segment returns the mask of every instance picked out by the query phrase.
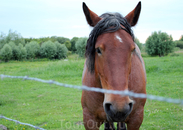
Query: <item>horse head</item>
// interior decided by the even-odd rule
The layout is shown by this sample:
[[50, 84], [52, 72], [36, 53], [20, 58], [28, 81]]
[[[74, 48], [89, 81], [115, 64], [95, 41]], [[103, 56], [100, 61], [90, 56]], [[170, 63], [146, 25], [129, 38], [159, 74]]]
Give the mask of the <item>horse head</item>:
[[[134, 36], [131, 27], [136, 25], [140, 14], [141, 8], [141, 2], [139, 2], [137, 6], [129, 14], [124, 17], [118, 13], [106, 13], [100, 16], [99, 16], [88, 8], [84, 2], [83, 5], [83, 10], [87, 21], [89, 25], [93, 27], [88, 40], [87, 43], [85, 57], [86, 55], [86, 64], [88, 69], [91, 73], [95, 73], [99, 79], [103, 89], [114, 90], [129, 90], [129, 76], [131, 72], [131, 62], [132, 54], [135, 50]], [[132, 111], [134, 102], [127, 96], [123, 96], [105, 93], [104, 96], [103, 107], [105, 111], [108, 121], [113, 122], [120, 122], [124, 121], [131, 112]]]

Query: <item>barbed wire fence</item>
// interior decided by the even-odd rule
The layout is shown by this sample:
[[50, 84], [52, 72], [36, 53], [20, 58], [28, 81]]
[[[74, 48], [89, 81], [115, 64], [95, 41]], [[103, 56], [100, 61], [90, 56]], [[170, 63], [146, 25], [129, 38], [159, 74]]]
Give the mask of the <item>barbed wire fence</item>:
[[[30, 80], [40, 82], [49, 84], [53, 84], [64, 87], [69, 88], [79, 89], [80, 90], [91, 91], [103, 93], [108, 93], [118, 95], [124, 96], [128, 96], [136, 98], [144, 98], [154, 100], [165, 102], [178, 104], [183, 105], [183, 99], [176, 99], [168, 98], [160, 96], [151, 95], [149, 94], [139, 93], [135, 93], [131, 91], [125, 90], [124, 91], [110, 90], [98, 88], [85, 86], [81, 86], [66, 84], [62, 83], [52, 80], [45, 80], [37, 78], [25, 76], [13, 76], [1, 74], [0, 76], [3, 81], [4, 78], [21, 79], [26, 80]], [[36, 129], [45, 130], [45, 129], [26, 123], [19, 122], [19, 121], [8, 118], [2, 115], [0, 115], [0, 118], [3, 118], [8, 120], [13, 121], [19, 124], [26, 125], [32, 127]]]
[[44, 130], [45, 130], [45, 129], [35, 126], [31, 124], [20, 122], [20, 121], [8, 118], [2, 115], [0, 115], [0, 119], [1, 118], [11, 121], [15, 122], [15, 123], [24, 125], [29, 126], [36, 129], [37, 130], [37, 129]]

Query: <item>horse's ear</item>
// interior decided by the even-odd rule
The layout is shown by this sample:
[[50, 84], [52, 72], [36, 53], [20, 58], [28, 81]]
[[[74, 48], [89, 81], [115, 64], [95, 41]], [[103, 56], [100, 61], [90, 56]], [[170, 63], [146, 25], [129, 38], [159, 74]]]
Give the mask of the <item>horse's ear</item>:
[[99, 16], [89, 9], [85, 3], [83, 1], [83, 11], [85, 15], [87, 21], [90, 26], [94, 27], [101, 19]]
[[141, 10], [141, 2], [139, 2], [137, 6], [136, 6], [134, 10], [132, 10], [129, 14], [125, 16], [126, 20], [130, 23], [131, 26], [135, 26], [138, 20]]

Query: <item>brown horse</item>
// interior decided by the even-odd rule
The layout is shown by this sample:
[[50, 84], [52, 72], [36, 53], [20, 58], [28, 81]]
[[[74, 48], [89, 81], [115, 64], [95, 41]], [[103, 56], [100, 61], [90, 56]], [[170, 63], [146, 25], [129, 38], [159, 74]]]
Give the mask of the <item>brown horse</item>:
[[[146, 75], [144, 63], [140, 51], [138, 47], [134, 42], [134, 36], [131, 27], [136, 25], [140, 14], [141, 8], [141, 2], [139, 2], [137, 6], [129, 14], [124, 17], [118, 13], [106, 13], [100, 16], [99, 16], [93, 12], [83, 2], [83, 10], [87, 21], [89, 25], [93, 27], [93, 29], [90, 34], [87, 42], [86, 51], [85, 55], [86, 57], [82, 79], [82, 84], [87, 86], [111, 90], [127, 90], [132, 91], [136, 93], [146, 93]], [[144, 106], [147, 99], [134, 98], [127, 96], [123, 96], [105, 93], [105, 94], [97, 92], [83, 91], [81, 100], [83, 111], [83, 120], [86, 130], [99, 130], [101, 124], [105, 123], [105, 130], [115, 130], [113, 122], [118, 122], [117, 127], [118, 130], [126, 129], [125, 124], [126, 122], [128, 130], [138, 130], [142, 124], [143, 118]]]

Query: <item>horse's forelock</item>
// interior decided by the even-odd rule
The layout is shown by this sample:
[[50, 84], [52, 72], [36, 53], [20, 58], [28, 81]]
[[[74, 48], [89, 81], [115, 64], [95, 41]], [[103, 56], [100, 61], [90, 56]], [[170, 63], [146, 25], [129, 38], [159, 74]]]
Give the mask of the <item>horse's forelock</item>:
[[89, 38], [87, 42], [85, 55], [87, 59], [87, 67], [90, 72], [93, 73], [95, 68], [95, 47], [96, 41], [99, 35], [101, 35], [103, 33], [110, 32], [114, 32], [121, 28], [122, 29], [129, 33], [132, 37], [134, 41], [134, 35], [130, 25], [127, 21], [121, 14], [117, 13], [105, 13], [100, 16], [102, 19], [96, 25], [91, 32], [89, 36]]

